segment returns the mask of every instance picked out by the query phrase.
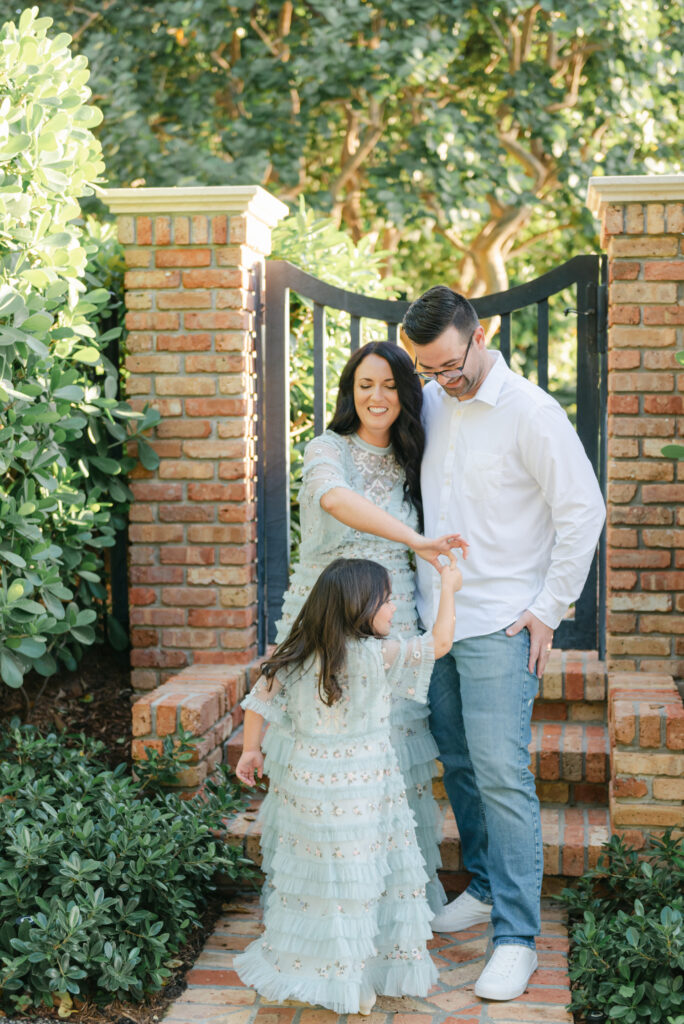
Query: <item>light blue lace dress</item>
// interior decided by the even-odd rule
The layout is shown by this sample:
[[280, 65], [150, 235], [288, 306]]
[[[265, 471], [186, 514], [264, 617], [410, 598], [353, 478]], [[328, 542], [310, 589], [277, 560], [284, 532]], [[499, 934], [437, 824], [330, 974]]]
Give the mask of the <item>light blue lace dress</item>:
[[[260, 813], [278, 839], [265, 892], [264, 931], [233, 963], [243, 982], [274, 1002], [292, 999], [326, 1007], [338, 1013], [356, 1013], [371, 994], [426, 996], [438, 974], [427, 950], [432, 914], [425, 897], [426, 876], [390, 732], [389, 718], [392, 693], [425, 702], [434, 658], [431, 633], [405, 640], [395, 638], [354, 640], [348, 645], [346, 669], [341, 674], [342, 697], [329, 708], [318, 697], [318, 674], [314, 663], [276, 678], [270, 692], [263, 676], [242, 703], [281, 729], [268, 728], [264, 744], [265, 768], [271, 782]], [[278, 735], [291, 735], [287, 768], [280, 767], [278, 747]]]
[[[284, 600], [276, 641], [284, 640], [305, 599], [324, 568], [337, 557], [355, 557], [376, 560], [389, 571], [392, 582], [392, 598], [396, 606], [392, 627], [392, 634], [407, 638], [418, 634], [414, 574], [405, 545], [347, 527], [322, 509], [319, 499], [334, 487], [350, 488], [414, 529], [418, 526], [417, 514], [403, 497], [404, 473], [395, 458], [391, 447], [381, 448], [368, 444], [355, 434], [343, 436], [327, 430], [307, 445], [304, 455], [302, 485], [299, 495], [301, 531], [300, 561], [293, 571]], [[391, 718], [392, 738], [404, 780], [409, 804], [415, 816], [416, 834], [429, 879], [426, 895], [434, 913], [447, 901], [436, 871], [441, 865], [439, 846], [441, 835], [441, 818], [432, 793], [432, 781], [438, 749], [428, 727], [429, 708], [397, 696], [393, 702]], [[262, 835], [264, 871], [268, 873], [274, 837], [267, 832]]]

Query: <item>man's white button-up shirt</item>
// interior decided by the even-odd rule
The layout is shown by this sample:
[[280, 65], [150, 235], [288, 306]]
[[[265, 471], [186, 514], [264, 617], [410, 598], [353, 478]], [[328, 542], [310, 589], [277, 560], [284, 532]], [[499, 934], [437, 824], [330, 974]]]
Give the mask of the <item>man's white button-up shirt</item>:
[[[448, 395], [436, 381], [425, 386], [423, 413], [427, 444], [420, 472], [426, 536], [433, 537], [457, 531], [470, 543], [467, 561], [461, 563], [464, 584], [456, 596], [455, 640], [489, 634], [511, 625], [526, 608], [554, 630], [583, 587], [605, 518], [605, 507], [595, 474], [576, 433], [558, 402], [528, 380], [511, 371], [497, 351], [494, 363], [474, 397], [463, 402]], [[418, 558], [417, 608], [426, 630], [433, 626], [439, 601], [439, 575], [430, 564]]]

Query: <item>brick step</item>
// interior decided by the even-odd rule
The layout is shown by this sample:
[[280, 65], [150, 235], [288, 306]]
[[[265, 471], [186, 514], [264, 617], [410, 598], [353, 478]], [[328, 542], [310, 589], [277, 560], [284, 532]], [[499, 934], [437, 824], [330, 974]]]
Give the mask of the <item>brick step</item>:
[[540, 687], [533, 711], [533, 721], [605, 722], [606, 718], [605, 702], [607, 689], [605, 664], [599, 660], [596, 651], [562, 651], [554, 648], [551, 653]]
[[[610, 837], [608, 808], [570, 808], [542, 807], [541, 816], [544, 853], [544, 875], [550, 877], [577, 877], [596, 864], [602, 846]], [[258, 795], [252, 802], [249, 808], [230, 821], [226, 837], [227, 842], [242, 845], [243, 855], [257, 865], [261, 864], [260, 840], [261, 826], [257, 818], [262, 796]], [[443, 817], [443, 838], [440, 844], [444, 873], [463, 872], [460, 838], [454, 815], [449, 805], [440, 800]]]
[[[542, 803], [605, 806], [608, 802], [609, 756], [607, 728], [600, 724], [570, 723], [545, 723], [532, 724], [532, 742], [530, 746], [531, 766], [536, 776], [538, 797]], [[240, 755], [242, 744], [242, 726], [229, 737], [225, 745], [227, 762], [234, 768]], [[433, 791], [437, 800], [446, 800], [446, 794], [441, 777], [436, 777], [433, 782]]]

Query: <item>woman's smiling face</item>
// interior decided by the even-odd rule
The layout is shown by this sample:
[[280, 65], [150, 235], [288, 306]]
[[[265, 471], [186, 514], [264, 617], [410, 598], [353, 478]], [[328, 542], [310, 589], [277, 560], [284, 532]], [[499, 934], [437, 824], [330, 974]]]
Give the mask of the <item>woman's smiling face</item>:
[[357, 366], [354, 377], [354, 403], [356, 412], [360, 422], [357, 432], [362, 439], [377, 446], [386, 447], [389, 443], [389, 430], [399, 415], [401, 410], [396, 384], [389, 363], [379, 355], [371, 353]]

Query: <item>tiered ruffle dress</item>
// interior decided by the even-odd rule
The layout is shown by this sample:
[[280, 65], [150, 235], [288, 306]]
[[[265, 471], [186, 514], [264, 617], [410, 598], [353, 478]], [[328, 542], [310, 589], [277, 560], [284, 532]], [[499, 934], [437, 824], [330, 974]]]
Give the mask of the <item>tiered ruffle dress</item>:
[[[320, 498], [334, 487], [350, 488], [413, 529], [417, 529], [418, 519], [415, 509], [403, 498], [404, 473], [394, 457], [392, 446], [381, 448], [368, 444], [355, 434], [343, 436], [328, 430], [307, 445], [304, 455], [302, 486], [299, 495], [301, 534], [300, 559], [292, 574], [278, 625], [277, 641], [282, 643], [321, 571], [337, 557], [373, 559], [383, 565], [391, 575], [392, 595], [396, 608], [391, 633], [407, 639], [418, 633], [415, 599], [415, 582], [408, 549], [402, 544], [347, 527], [321, 508]], [[409, 804], [415, 816], [416, 835], [428, 875], [427, 898], [434, 913], [447, 901], [436, 871], [441, 865], [439, 846], [441, 835], [441, 817], [432, 793], [432, 782], [438, 750], [428, 727], [429, 709], [396, 695], [391, 712], [392, 739], [403, 776]], [[267, 830], [262, 837], [264, 871], [268, 875], [274, 838]], [[276, 736], [271, 738], [271, 756], [276, 756]]]
[[[287, 767], [272, 756], [268, 741], [263, 745], [270, 788], [262, 806], [262, 820], [278, 839], [271, 858], [269, 884], [265, 889], [264, 933], [233, 961], [242, 981], [273, 1002], [293, 999], [326, 1007], [338, 1013], [357, 1013], [360, 1002], [375, 994], [425, 996], [438, 975], [426, 948], [432, 914], [425, 897], [426, 874], [390, 732], [389, 720], [392, 692], [425, 703], [434, 658], [431, 633], [405, 641], [395, 638], [354, 640], [348, 645], [346, 669], [341, 673], [342, 697], [329, 708], [318, 697], [318, 675], [314, 663], [275, 679], [271, 691], [262, 677], [242, 704], [282, 728], [282, 735], [291, 735]], [[265, 736], [272, 744], [276, 731], [270, 727]]]

